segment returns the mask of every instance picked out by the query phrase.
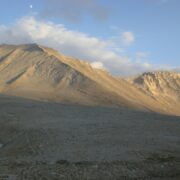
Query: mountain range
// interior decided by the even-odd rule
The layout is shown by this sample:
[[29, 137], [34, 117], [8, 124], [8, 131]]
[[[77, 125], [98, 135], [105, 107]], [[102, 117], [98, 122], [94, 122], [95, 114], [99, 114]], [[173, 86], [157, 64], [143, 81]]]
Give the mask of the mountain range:
[[173, 115], [180, 115], [180, 73], [176, 72], [161, 71], [157, 72], [147, 72], [135, 77], [127, 78], [116, 77], [104, 70], [94, 68], [87, 62], [66, 56], [53, 49], [36, 44], [12, 45], [2, 44], [0, 47], [0, 93], [3, 94], [28, 98], [36, 100], [70, 104], [77, 104], [93, 106], [104, 106], [125, 107], [133, 109], [141, 110]]

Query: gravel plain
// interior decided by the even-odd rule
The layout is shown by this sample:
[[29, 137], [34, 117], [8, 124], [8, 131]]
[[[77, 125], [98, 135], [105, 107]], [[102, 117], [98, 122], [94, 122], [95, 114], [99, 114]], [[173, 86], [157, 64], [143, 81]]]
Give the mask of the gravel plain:
[[15, 97], [0, 95], [0, 180], [28, 180], [75, 179], [79, 180], [102, 179], [125, 179], [129, 180], [152, 179], [156, 180], [160, 179], [167, 180], [180, 179], [180, 117], [163, 115], [151, 112], [144, 112], [132, 110], [124, 108], [96, 107], [60, 104], [47, 102], [41, 102]]

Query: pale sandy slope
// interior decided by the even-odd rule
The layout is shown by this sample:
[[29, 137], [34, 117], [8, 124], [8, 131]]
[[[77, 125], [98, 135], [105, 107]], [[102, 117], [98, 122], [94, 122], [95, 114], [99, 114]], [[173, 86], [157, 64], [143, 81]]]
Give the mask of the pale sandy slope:
[[[178, 93], [180, 88], [178, 82], [176, 86], [168, 85], [169, 89], [173, 89], [174, 92], [169, 95], [174, 97], [172, 98], [164, 96], [160, 97], [149, 92], [144, 83], [144, 81], [140, 88], [139, 85], [135, 79], [130, 82], [124, 79], [114, 77], [105, 71], [92, 68], [89, 63], [65, 56], [52, 49], [34, 44], [30, 44], [26, 45], [21, 45], [17, 46], [13, 45], [0, 45], [0, 92], [6, 94], [20, 96], [33, 99], [53, 101], [74, 104], [74, 103], [86, 105], [102, 105], [124, 106], [132, 108], [155, 111], [158, 112], [180, 115], [180, 106]], [[172, 84], [179, 81], [179, 74], [177, 74], [177, 81], [173, 77], [169, 80]], [[170, 72], [167, 76], [171, 76]], [[173, 93], [177, 91], [177, 94]]]

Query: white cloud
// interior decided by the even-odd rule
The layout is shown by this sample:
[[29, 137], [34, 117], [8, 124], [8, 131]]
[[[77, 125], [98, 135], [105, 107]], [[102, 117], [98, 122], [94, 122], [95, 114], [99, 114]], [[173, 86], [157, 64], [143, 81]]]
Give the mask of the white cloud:
[[[112, 42], [100, 39], [81, 32], [71, 30], [67, 29], [64, 25], [59, 24], [55, 24], [51, 22], [37, 20], [36, 18], [32, 17], [26, 17], [17, 21], [14, 25], [9, 26], [0, 26], [0, 43], [18, 44], [23, 43], [37, 43], [54, 48], [67, 55], [79, 58], [80, 59], [87, 60], [93, 67], [106, 69], [112, 73], [118, 75], [130, 75], [142, 72], [152, 70], [153, 66], [138, 62], [134, 62], [128, 58], [123, 56], [119, 55], [116, 50], [113, 50], [112, 46]], [[124, 38], [128, 44], [134, 42], [134, 37], [133, 33], [129, 32], [124, 32]]]
[[121, 39], [124, 44], [124, 45], [128, 45], [132, 44], [135, 40], [135, 37], [133, 32], [127, 31], [128, 32], [123, 32], [121, 36]]
[[91, 66], [96, 69], [100, 69], [105, 70], [106, 69], [103, 64], [102, 62], [93, 62], [92, 61]]

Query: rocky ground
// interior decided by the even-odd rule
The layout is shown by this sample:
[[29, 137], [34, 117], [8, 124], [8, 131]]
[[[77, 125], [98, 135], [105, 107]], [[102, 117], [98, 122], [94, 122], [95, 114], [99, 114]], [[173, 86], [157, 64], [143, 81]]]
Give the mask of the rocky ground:
[[144, 179], [167, 180], [180, 179], [180, 117], [162, 115], [155, 113], [135, 111], [130, 109], [120, 108], [93, 107], [74, 105], [69, 105], [35, 101], [0, 95], [0, 180], [25, 180], [74, 179], [99, 179], [122, 179], [139, 180]]

